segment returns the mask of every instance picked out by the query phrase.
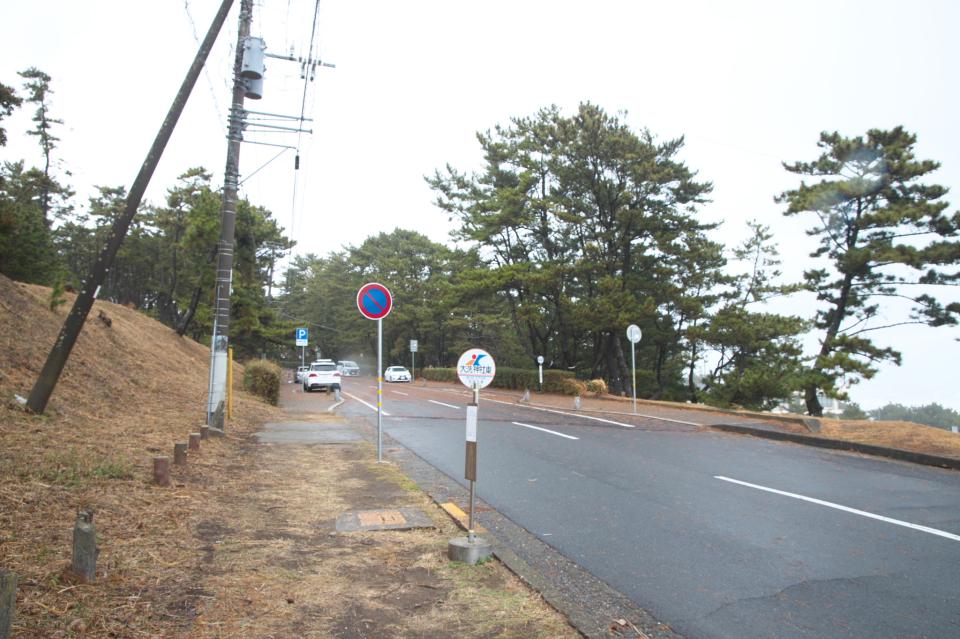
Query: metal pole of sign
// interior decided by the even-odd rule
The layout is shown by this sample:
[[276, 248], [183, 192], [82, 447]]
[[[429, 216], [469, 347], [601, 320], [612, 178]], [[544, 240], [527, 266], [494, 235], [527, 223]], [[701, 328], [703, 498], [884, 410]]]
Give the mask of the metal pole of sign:
[[411, 382], [415, 381], [415, 351], [412, 351], [411, 354], [412, 361], [411, 374]]
[[468, 543], [474, 544], [476, 539], [474, 522], [475, 508], [475, 483], [477, 476], [476, 470], [477, 462], [477, 433], [479, 398], [480, 387], [478, 382], [473, 389], [474, 396], [473, 403], [467, 406], [467, 432], [465, 474], [469, 482], [468, 536]]
[[382, 384], [383, 380], [382, 353], [382, 319], [377, 319], [378, 329], [378, 348], [377, 363], [378, 361], [377, 374], [378, 383], [377, 390], [377, 459], [378, 463], [382, 463]]
[[632, 393], [633, 413], [636, 414], [637, 412], [636, 397], [636, 378], [635, 355], [635, 342], [631, 341], [631, 351], [632, 373]]

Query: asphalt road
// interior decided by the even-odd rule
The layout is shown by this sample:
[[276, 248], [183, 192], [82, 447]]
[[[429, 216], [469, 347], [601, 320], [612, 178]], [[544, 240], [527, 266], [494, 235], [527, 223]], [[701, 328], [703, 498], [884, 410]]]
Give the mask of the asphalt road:
[[[960, 637], [960, 473], [704, 430], [696, 424], [725, 418], [696, 411], [641, 409], [647, 417], [540, 410], [517, 404], [510, 395], [485, 392], [481, 395], [477, 493], [485, 502], [683, 634], [693, 638], [802, 637]], [[447, 475], [463, 483], [465, 405], [471, 396], [466, 390], [421, 388], [415, 384], [384, 384], [384, 431]], [[345, 380], [342, 413], [376, 421], [375, 380], [358, 378]], [[305, 400], [328, 404], [325, 394]]]

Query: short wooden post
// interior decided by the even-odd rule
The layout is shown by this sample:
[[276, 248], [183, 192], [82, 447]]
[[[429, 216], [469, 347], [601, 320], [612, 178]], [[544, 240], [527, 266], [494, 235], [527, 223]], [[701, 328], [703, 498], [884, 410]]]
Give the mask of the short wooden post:
[[210, 434], [209, 431], [210, 431], [209, 426], [204, 425], [200, 427], [200, 433], [201, 439], [208, 439]]
[[15, 610], [17, 586], [17, 575], [14, 573], [0, 570], [0, 639], [10, 639], [12, 636], [11, 629]]
[[170, 458], [165, 456], [153, 457], [153, 471], [154, 481], [157, 485], [164, 486], [168, 486], [170, 483]]
[[182, 466], [186, 464], [187, 460], [187, 444], [183, 443], [176, 443], [174, 446], [174, 452], [173, 461], [174, 465]]
[[194, 451], [200, 451], [200, 445], [201, 433], [189, 433], [189, 450]]
[[95, 527], [93, 521], [93, 512], [89, 510], [82, 510], [78, 512], [73, 534], [73, 547], [72, 570], [87, 583], [91, 583], [95, 581], [97, 553]]

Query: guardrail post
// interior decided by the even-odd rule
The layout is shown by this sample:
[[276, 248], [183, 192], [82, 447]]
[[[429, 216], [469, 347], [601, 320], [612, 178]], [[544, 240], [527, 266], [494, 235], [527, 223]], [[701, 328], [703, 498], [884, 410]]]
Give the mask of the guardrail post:
[[12, 572], [0, 570], [0, 639], [11, 639], [11, 629], [15, 610], [17, 586], [17, 575]]
[[93, 510], [79, 510], [73, 533], [73, 546], [72, 571], [87, 583], [93, 583], [95, 579], [97, 554], [95, 527], [93, 521]]

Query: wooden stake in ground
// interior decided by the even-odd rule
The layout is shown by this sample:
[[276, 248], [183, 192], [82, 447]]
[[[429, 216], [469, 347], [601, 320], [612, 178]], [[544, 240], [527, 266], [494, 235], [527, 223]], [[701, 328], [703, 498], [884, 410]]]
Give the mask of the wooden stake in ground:
[[205, 425], [200, 427], [200, 433], [201, 439], [208, 439], [210, 434], [210, 427]]
[[93, 583], [95, 579], [97, 554], [95, 528], [93, 522], [93, 512], [89, 510], [82, 510], [78, 512], [73, 534], [73, 548], [72, 569], [75, 574], [79, 576], [87, 583]]
[[200, 451], [200, 445], [201, 433], [189, 433], [189, 450], [194, 451]]
[[0, 639], [10, 639], [11, 635], [11, 628], [15, 609], [17, 585], [17, 575], [14, 573], [0, 570]]
[[174, 465], [182, 466], [186, 464], [187, 460], [187, 444], [183, 443], [176, 443], [174, 446], [174, 452], [173, 461]]
[[161, 486], [168, 486], [170, 483], [170, 458], [165, 456], [153, 457], [153, 473], [154, 483]]

